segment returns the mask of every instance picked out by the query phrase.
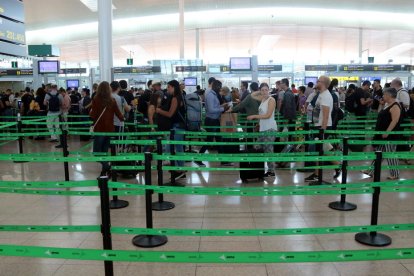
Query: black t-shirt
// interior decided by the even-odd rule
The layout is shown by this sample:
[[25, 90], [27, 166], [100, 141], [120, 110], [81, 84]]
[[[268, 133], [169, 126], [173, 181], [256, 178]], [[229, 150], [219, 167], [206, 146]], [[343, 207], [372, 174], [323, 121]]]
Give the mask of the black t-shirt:
[[355, 99], [357, 106], [355, 110], [355, 115], [360, 116], [364, 116], [366, 115], [368, 110], [368, 106], [366, 105], [362, 105], [361, 103], [361, 99], [366, 99], [370, 98], [370, 96], [369, 92], [362, 90], [364, 89], [358, 88], [355, 93], [354, 99]]
[[374, 89], [373, 94], [373, 100], [372, 109], [377, 110], [379, 107], [380, 102], [379, 101], [383, 96], [383, 91], [380, 87], [380, 89], [375, 91]]
[[9, 102], [9, 99], [10, 95], [3, 95], [1, 98], [2, 104], [3, 102], [4, 109], [12, 108], [10, 107], [12, 106], [8, 106], [7, 107], [6, 102]]
[[46, 95], [39, 95], [35, 97], [35, 101], [38, 103], [40, 110], [45, 111], [47, 110], [47, 106], [44, 104], [45, 96]]
[[132, 101], [134, 100], [134, 96], [132, 94], [125, 90], [121, 90], [118, 95], [124, 98], [126, 101], [128, 105], [132, 105]]

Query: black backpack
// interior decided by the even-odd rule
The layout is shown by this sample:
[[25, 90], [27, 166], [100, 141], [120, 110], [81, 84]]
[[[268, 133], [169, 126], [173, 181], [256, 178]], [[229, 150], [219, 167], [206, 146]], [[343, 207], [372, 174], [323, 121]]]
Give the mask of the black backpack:
[[59, 95], [57, 94], [53, 95], [50, 93], [48, 94], [50, 98], [48, 102], [48, 110], [54, 112], [59, 112], [60, 110], [60, 104]]
[[354, 92], [351, 94], [346, 96], [345, 101], [345, 109], [349, 112], [354, 113], [356, 111], [357, 107], [356, 96], [356, 92]]
[[410, 96], [410, 103], [409, 108], [406, 113], [406, 114], [409, 118], [414, 119], [414, 102], [412, 98]]

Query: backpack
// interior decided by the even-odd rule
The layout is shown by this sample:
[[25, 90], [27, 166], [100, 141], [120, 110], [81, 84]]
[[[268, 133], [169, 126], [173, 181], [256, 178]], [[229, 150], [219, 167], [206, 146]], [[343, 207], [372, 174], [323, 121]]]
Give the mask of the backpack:
[[331, 92], [331, 93], [333, 100], [333, 108], [331, 116], [333, 125], [333, 127], [336, 127], [339, 121], [343, 119], [344, 117], [344, 113], [340, 107], [339, 106], [339, 99], [335, 92]]
[[353, 92], [353, 93], [347, 96], [346, 95], [345, 102], [345, 109], [349, 112], [354, 113], [356, 111], [358, 104], [357, 106], [356, 92]]
[[406, 114], [409, 118], [414, 119], [414, 102], [412, 98], [410, 96], [410, 103], [409, 108], [406, 113]]
[[200, 131], [201, 127], [202, 119], [202, 103], [199, 96], [195, 93], [191, 93], [184, 96], [183, 97], [183, 103], [185, 108], [185, 112], [184, 116], [180, 113], [179, 113], [181, 118], [182, 118], [186, 125], [186, 130], [191, 131]]
[[49, 95], [50, 99], [49, 98], [48, 110], [54, 112], [59, 112], [60, 110], [60, 103], [59, 96], [58, 94], [54, 95], [53, 96], [50, 92], [48, 95]]

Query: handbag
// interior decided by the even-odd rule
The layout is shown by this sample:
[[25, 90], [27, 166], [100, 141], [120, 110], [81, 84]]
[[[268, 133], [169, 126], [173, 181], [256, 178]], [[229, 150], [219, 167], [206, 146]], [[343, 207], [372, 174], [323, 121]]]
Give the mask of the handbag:
[[237, 123], [233, 113], [223, 113], [220, 118], [221, 132], [235, 132], [238, 130], [236, 129]]
[[100, 115], [95, 123], [96, 124], [92, 124], [94, 125], [90, 126], [89, 132], [91, 133], [95, 131], [94, 130], [95, 127], [98, 123], [102, 116], [106, 110], [107, 107], [106, 106]]

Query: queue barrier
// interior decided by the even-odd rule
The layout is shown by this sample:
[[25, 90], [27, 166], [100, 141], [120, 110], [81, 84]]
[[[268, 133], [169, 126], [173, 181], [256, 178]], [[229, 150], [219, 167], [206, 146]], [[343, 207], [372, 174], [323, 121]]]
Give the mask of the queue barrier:
[[[231, 252], [227, 255], [223, 254], [221, 260], [228, 263], [231, 262], [249, 262], [260, 263], [267, 262], [266, 259], [260, 256], [268, 255], [273, 257], [277, 254], [283, 254], [278, 260], [277, 262], [302, 262], [305, 260], [304, 255], [308, 256], [308, 261], [328, 261], [331, 259], [336, 259], [351, 260], [355, 254], [363, 254], [362, 251], [356, 251], [356, 253], [352, 253], [351, 251], [332, 251], [330, 252], [258, 252], [258, 258], [249, 259], [253, 257], [252, 253], [245, 252], [235, 253]], [[110, 274], [111, 261], [118, 260], [118, 257], [126, 258], [129, 260], [135, 259], [135, 261], [159, 261], [158, 258], [150, 260], [143, 258], [141, 255], [147, 254], [145, 252], [141, 253], [137, 256], [128, 255], [128, 257], [121, 254], [134, 254], [129, 251], [98, 250], [83, 250], [75, 252], [77, 250], [69, 249], [60, 249], [50, 248], [41, 254], [39, 252], [45, 248], [39, 247], [25, 247], [25, 256], [31, 256], [35, 257], [44, 256], [50, 256], [58, 258], [64, 257], [65, 258], [72, 258], [67, 256], [70, 250], [73, 259], [73, 256], [79, 253], [83, 260], [87, 254], [87, 253], [96, 252], [102, 253], [99, 259], [105, 261], [106, 268], [106, 272]], [[379, 186], [375, 186], [352, 189], [352, 186], [349, 187], [351, 192], [366, 193], [377, 193], [378, 189], [382, 191], [402, 191], [413, 192], [413, 189], [405, 186], [409, 186], [409, 182], [403, 183], [404, 185], [395, 185], [396, 182], [390, 182], [383, 187]], [[368, 254], [375, 254], [375, 256], [370, 256], [375, 260], [383, 258], [398, 258], [401, 259], [403, 255], [408, 258], [413, 258], [410, 249], [400, 249], [399, 251], [391, 253], [387, 248], [387, 250], [369, 250], [366, 256], [368, 259], [364, 260], [371, 260]], [[158, 256], [158, 252], [150, 252], [166, 262], [185, 262], [184, 257], [190, 257], [195, 255], [185, 255], [192, 253], [172, 252], [165, 252]], [[133, 191], [137, 194], [145, 194], [147, 198], [157, 189], [157, 186], [151, 186], [152, 182], [147, 180], [151, 177], [149, 172], [155, 168], [147, 161], [151, 158], [146, 153], [146, 183], [149, 187], [145, 187], [144, 191]], [[307, 195], [319, 195], [328, 190], [324, 187], [319, 187], [319, 189], [314, 187], [307, 187], [307, 190], [297, 191], [291, 189], [290, 191], [275, 191], [275, 194], [281, 195], [285, 192], [289, 192], [297, 195], [301, 193], [307, 192]], [[74, 191], [74, 194], [70, 194], [72, 191], [48, 191], [52, 194], [61, 195], [69, 195], [67, 196], [76, 195], [86, 195], [87, 192], [91, 196], [96, 196], [101, 195], [101, 201], [102, 199], [102, 192], [86, 191], [85, 192], [79, 191]], [[10, 246], [6, 247], [0, 246], [0, 255], [8, 253], [6, 254], [22, 254], [19, 246]], [[208, 260], [203, 258], [207, 258], [208, 254], [214, 255], [215, 253], [194, 252], [199, 258], [191, 259], [191, 262], [222, 262], [220, 261], [214, 261], [212, 257]], [[346, 156], [340, 157], [344, 160], [351, 160], [355, 158], [361, 159], [361, 156]], [[152, 232], [136, 232], [134, 229], [133, 234], [140, 233], [148, 238], [148, 236], [153, 237]], [[177, 190], [175, 191], [187, 189], [185, 188], [173, 187], [166, 187], [162, 192], [165, 193], [167, 188], [171, 190]], [[367, 228], [361, 230], [375, 232], [381, 228]], [[336, 194], [343, 194], [342, 187], [341, 186], [333, 188], [335, 189], [340, 188], [336, 191]], [[154, 156], [154, 160], [161, 161], [163, 157], [169, 157], [167, 156]], [[336, 258], [332, 257], [333, 252], [343, 252]], [[208, 191], [216, 195], [223, 195], [218, 191]], [[376, 172], [378, 172], [378, 168], [382, 168], [377, 161]], [[407, 156], [412, 158], [412, 154], [400, 155], [398, 156]], [[245, 157], [244, 161], [253, 158], [257, 158], [255, 157]], [[39, 191], [29, 190], [35, 194], [39, 194]], [[94, 261], [98, 257], [97, 255], [91, 256]], [[107, 240], [105, 247], [111, 247]], [[269, 191], [265, 191], [265, 195], [270, 196]], [[106, 231], [106, 237], [107, 239], [110, 232]], [[247, 191], [240, 195], [247, 196]], [[107, 198], [109, 201], [109, 191], [107, 191]], [[152, 206], [149, 209], [147, 204], [147, 215]], [[385, 257], [385, 253], [379, 254], [382, 252], [390, 253]], [[326, 157], [318, 157], [320, 161]], [[130, 191], [119, 191], [116, 193], [128, 192]], [[346, 258], [347, 254], [352, 257], [348, 259]], [[326, 255], [329, 260], [321, 257]], [[255, 191], [250, 191], [253, 197]], [[404, 228], [401, 224], [402, 229], [411, 230], [408, 228]], [[116, 157], [111, 156], [110, 158], [114, 158], [116, 161]], [[275, 260], [268, 260], [271, 262], [275, 262]], [[56, 185], [54, 182], [49, 185]], [[12, 192], [18, 189], [11, 189]], [[395, 154], [391, 154], [390, 156], [395, 156]], [[378, 154], [374, 155], [378, 158]], [[127, 156], [122, 156], [120, 157], [124, 158]], [[238, 191], [230, 191], [234, 193]], [[102, 208], [105, 204], [101, 204]], [[30, 253], [28, 252], [38, 252], [36, 253]], [[279, 157], [283, 160], [284, 157]], [[101, 186], [101, 191], [102, 191], [102, 183]], [[304, 160], [307, 157], [303, 157]], [[46, 192], [45, 190], [40, 192]], [[289, 258], [285, 257], [289, 255]], [[201, 194], [197, 192], [196, 194]]]

